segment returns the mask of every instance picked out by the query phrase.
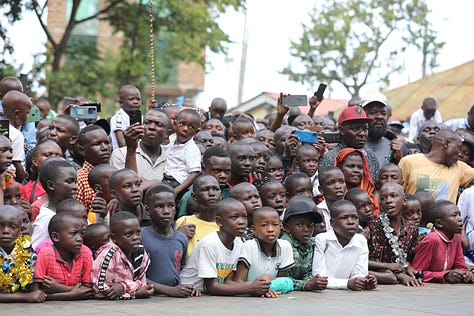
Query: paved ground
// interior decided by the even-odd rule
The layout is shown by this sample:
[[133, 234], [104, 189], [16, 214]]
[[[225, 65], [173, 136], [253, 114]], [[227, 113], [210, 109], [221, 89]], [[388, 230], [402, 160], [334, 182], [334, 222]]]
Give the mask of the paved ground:
[[52, 315], [70, 316], [83, 315], [144, 315], [166, 313], [166, 315], [203, 315], [207, 316], [222, 315], [228, 316], [233, 315], [245, 316], [252, 315], [365, 315], [470, 315], [474, 309], [474, 285], [450, 285], [428, 284], [421, 288], [409, 288], [402, 286], [379, 286], [375, 291], [357, 292], [338, 290], [328, 290], [316, 293], [292, 292], [275, 299], [270, 299], [247, 297], [224, 297], [206, 296], [197, 298], [179, 299], [160, 297], [155, 297], [143, 300], [125, 301], [102, 301], [94, 300], [75, 302], [48, 302], [41, 304], [0, 304], [0, 315]]

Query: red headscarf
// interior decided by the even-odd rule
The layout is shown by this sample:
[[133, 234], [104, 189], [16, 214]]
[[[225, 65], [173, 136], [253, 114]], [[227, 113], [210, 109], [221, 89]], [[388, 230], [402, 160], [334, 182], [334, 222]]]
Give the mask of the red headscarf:
[[364, 152], [360, 149], [351, 148], [347, 147], [339, 151], [336, 157], [334, 162], [334, 166], [339, 166], [348, 155], [352, 153], [357, 152], [362, 157], [363, 167], [363, 176], [360, 183], [357, 187], [367, 192], [371, 200], [374, 205], [374, 215], [377, 215], [379, 212], [379, 205], [377, 200], [373, 194], [375, 190], [375, 185], [372, 179], [371, 175], [365, 156]]

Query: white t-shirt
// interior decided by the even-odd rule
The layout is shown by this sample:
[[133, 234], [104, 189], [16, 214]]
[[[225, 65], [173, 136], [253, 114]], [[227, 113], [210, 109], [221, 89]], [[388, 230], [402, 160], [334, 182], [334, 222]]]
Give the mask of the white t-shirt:
[[165, 173], [170, 176], [173, 176], [175, 180], [179, 182], [180, 184], [184, 182], [191, 172], [201, 172], [201, 153], [199, 149], [192, 138], [183, 144], [175, 144], [176, 139], [177, 137], [175, 133], [169, 136], [170, 143], [161, 147], [164, 151], [166, 159], [165, 166]]
[[10, 124], [9, 127], [9, 138], [11, 142], [13, 151], [13, 154], [12, 161], [21, 161], [23, 165], [25, 161], [25, 156], [24, 145], [25, 141], [24, 136], [21, 131], [16, 128]]
[[130, 126], [130, 117], [122, 108], [118, 111], [111, 117], [110, 122], [110, 135], [112, 142], [112, 149], [114, 149], [119, 148], [119, 147], [116, 135], [115, 136], [115, 131], [123, 131]]
[[236, 270], [238, 259], [241, 253], [242, 243], [241, 239], [235, 238], [233, 248], [232, 250], [226, 248], [218, 236], [217, 231], [209, 234], [200, 241], [194, 249], [187, 263], [181, 272], [180, 278], [181, 284], [194, 284], [195, 287], [204, 292], [204, 278], [217, 278], [219, 283], [224, 283], [225, 279], [231, 274], [231, 272]]
[[263, 274], [267, 274], [273, 276], [277, 276], [278, 272], [288, 270], [294, 265], [293, 250], [291, 245], [287, 240], [278, 239], [275, 244], [272, 256], [269, 257], [263, 252], [258, 239], [252, 239], [245, 242], [242, 248], [242, 252], [239, 261], [247, 265], [249, 269], [247, 277], [247, 281], [253, 281]]
[[40, 211], [38, 215], [33, 223], [32, 230], [32, 245], [35, 249], [39, 244], [45, 240], [49, 239], [48, 226], [51, 219], [56, 213], [51, 210], [47, 207], [47, 203], [41, 206]]

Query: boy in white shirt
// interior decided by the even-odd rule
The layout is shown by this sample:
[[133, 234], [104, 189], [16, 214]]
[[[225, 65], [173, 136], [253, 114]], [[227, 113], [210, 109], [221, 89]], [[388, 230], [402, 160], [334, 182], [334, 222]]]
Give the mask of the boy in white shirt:
[[376, 288], [377, 284], [377, 279], [373, 276], [368, 274], [368, 257], [369, 253], [366, 238], [360, 234], [356, 234], [359, 224], [356, 208], [352, 202], [345, 200], [340, 200], [333, 203], [330, 208], [332, 230], [319, 234], [315, 238], [315, 248], [313, 260], [313, 266], [312, 275], [328, 275], [328, 283], [327, 288], [332, 289], [370, 290]]

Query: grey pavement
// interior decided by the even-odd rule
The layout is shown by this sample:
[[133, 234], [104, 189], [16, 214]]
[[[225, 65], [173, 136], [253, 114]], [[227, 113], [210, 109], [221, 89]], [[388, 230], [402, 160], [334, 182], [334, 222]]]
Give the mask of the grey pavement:
[[140, 300], [118, 301], [104, 301], [96, 300], [65, 302], [47, 302], [40, 304], [0, 304], [0, 315], [49, 315], [73, 316], [78, 315], [158, 315], [204, 315], [208, 316], [221, 315], [229, 316], [234, 315], [246, 316], [251, 315], [374, 315], [472, 315], [474, 308], [474, 285], [453, 285], [428, 284], [419, 288], [411, 288], [400, 285], [380, 286], [374, 291], [355, 292], [343, 290], [327, 290], [320, 292], [292, 292], [275, 299], [248, 297], [228, 297], [206, 296], [181, 299], [162, 297], [156, 297]]

